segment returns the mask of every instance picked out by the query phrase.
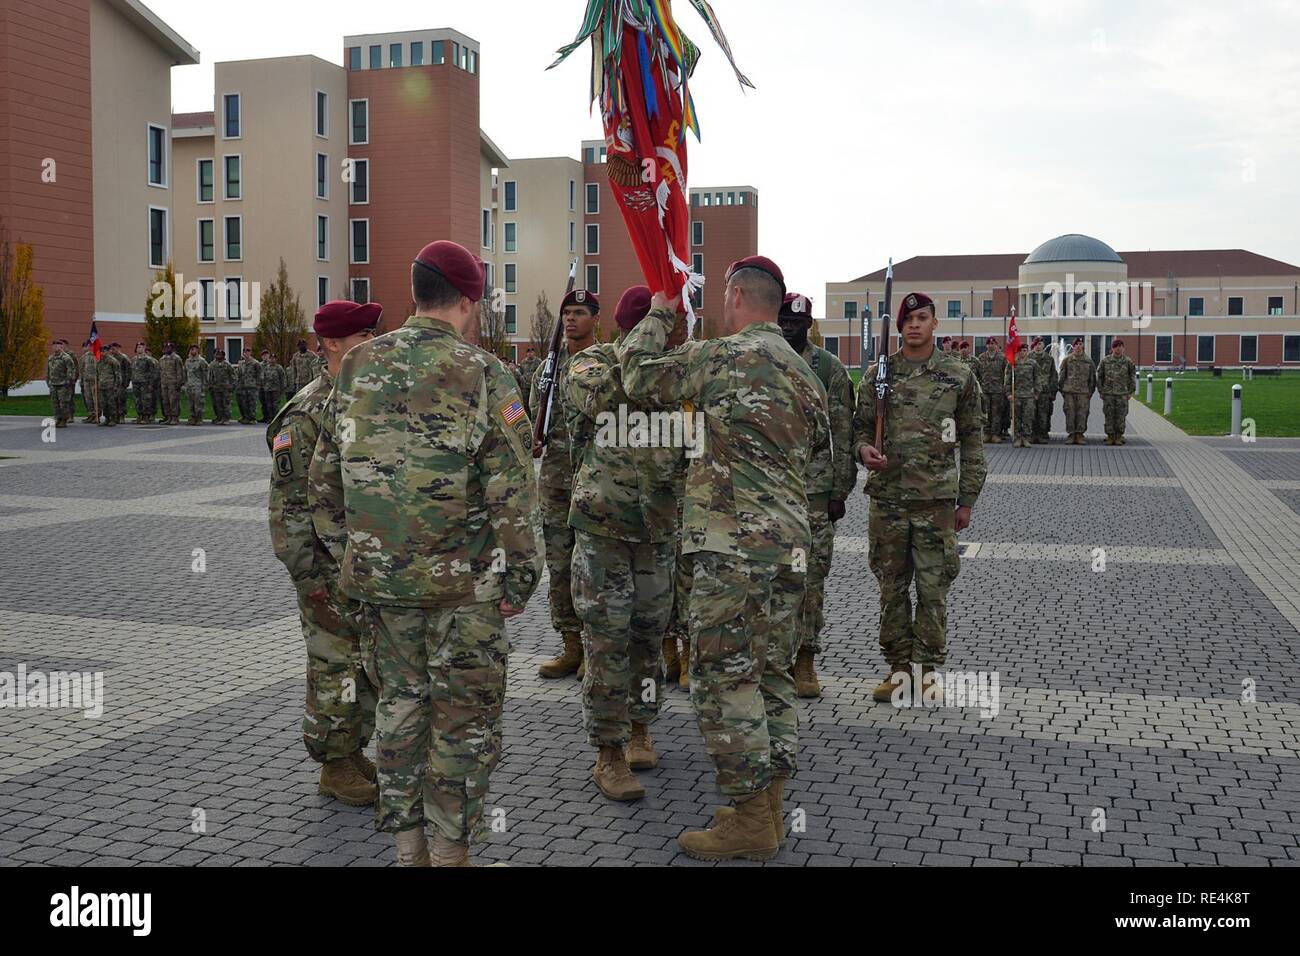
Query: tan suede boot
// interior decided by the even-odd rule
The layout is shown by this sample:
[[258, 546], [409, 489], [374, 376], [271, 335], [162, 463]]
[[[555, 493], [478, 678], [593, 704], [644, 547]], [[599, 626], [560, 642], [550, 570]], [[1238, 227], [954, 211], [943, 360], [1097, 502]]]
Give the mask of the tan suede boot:
[[778, 839], [774, 829], [769, 793], [770, 786], [754, 794], [733, 808], [725, 807], [715, 810], [713, 827], [700, 831], [685, 831], [678, 838], [679, 847], [690, 857], [702, 860], [744, 859], [759, 860], [772, 859], [779, 850]]
[[469, 848], [467, 843], [462, 843], [448, 839], [440, 832], [435, 830], [432, 842], [431, 865], [437, 867], [469, 867]]
[[773, 827], [777, 840], [778, 846], [783, 842], [785, 834], [784, 820], [783, 793], [786, 778], [774, 776], [768, 789], [768, 803]]
[[813, 651], [809, 648], [801, 647], [798, 651], [793, 671], [796, 694], [798, 698], [816, 698], [821, 696], [821, 688], [815, 672]]
[[431, 863], [428, 842], [422, 825], [414, 828], [400, 831], [394, 834], [398, 860], [398, 865], [402, 867], [430, 867]]
[[679, 687], [686, 689], [689, 693], [690, 687], [689, 665], [691, 649], [690, 640], [686, 637], [682, 637], [682, 648], [679, 659], [681, 664], [679, 682]]
[[891, 665], [889, 673], [872, 691], [872, 698], [877, 702], [890, 703], [897, 685], [892, 679], [896, 673], [902, 672], [906, 675], [908, 670], [905, 665]]
[[678, 655], [676, 638], [671, 637], [662, 639], [662, 653], [664, 662], [665, 678], [666, 682], [674, 682], [679, 680], [681, 671], [681, 662]]
[[542, 664], [539, 668], [539, 676], [546, 678], [559, 678], [575, 673], [583, 662], [583, 653], [580, 635], [576, 632], [567, 632], [562, 634], [563, 650], [559, 656]]
[[378, 796], [378, 789], [375, 783], [369, 780], [363, 775], [351, 756], [327, 760], [322, 766], [318, 788], [320, 793], [330, 796], [349, 806], [366, 806], [374, 803]]
[[373, 783], [377, 781], [377, 771], [375, 766], [366, 756], [363, 750], [358, 750], [350, 756], [350, 758], [361, 774], [369, 781]]
[[596, 765], [593, 770], [593, 779], [599, 791], [611, 800], [624, 802], [638, 800], [645, 796], [645, 791], [629, 768], [623, 748], [619, 746], [603, 746], [599, 748]]
[[626, 748], [626, 759], [629, 767], [633, 770], [639, 770], [652, 769], [657, 766], [658, 758], [648, 724], [632, 721], [631, 726], [631, 736]]

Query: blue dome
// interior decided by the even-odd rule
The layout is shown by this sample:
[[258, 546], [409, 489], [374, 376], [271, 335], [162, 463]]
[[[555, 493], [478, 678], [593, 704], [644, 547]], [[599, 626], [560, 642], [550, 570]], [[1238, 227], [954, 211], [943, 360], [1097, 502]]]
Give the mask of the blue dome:
[[1088, 236], [1077, 234], [1067, 234], [1052, 239], [1040, 245], [1029, 255], [1024, 264], [1059, 262], [1105, 262], [1122, 263], [1122, 259], [1113, 249], [1104, 242]]

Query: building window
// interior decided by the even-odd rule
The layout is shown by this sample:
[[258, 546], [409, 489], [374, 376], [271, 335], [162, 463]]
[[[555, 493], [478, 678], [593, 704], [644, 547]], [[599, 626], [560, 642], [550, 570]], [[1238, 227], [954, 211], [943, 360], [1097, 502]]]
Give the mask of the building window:
[[199, 279], [200, 301], [199, 305], [200, 319], [204, 321], [211, 321], [216, 318], [214, 288], [214, 279], [210, 278]]
[[1271, 316], [1279, 316], [1283, 315], [1283, 296], [1270, 296], [1268, 299], [1268, 305], [1267, 314]]
[[1157, 335], [1156, 340], [1155, 361], [1158, 363], [1168, 363], [1172, 362], [1173, 352], [1173, 337], [1170, 335]]
[[511, 294], [517, 292], [517, 264], [513, 263], [505, 263], [504, 274], [505, 292]]
[[585, 251], [587, 255], [598, 255], [600, 251], [600, 228], [598, 224], [587, 224], [585, 232]]
[[329, 257], [329, 246], [328, 241], [329, 235], [329, 217], [326, 215], [317, 215], [316, 224], [316, 257], [318, 261], [328, 261]]
[[378, 69], [382, 68], [382, 47], [379, 45], [371, 45], [369, 48], [369, 69]]
[[993, 315], [993, 300], [989, 299], [984, 299], [982, 302], [982, 316], [986, 318], [991, 318]]
[[238, 364], [242, 357], [242, 337], [236, 336], [227, 336], [224, 343], [226, 348], [227, 360], [232, 365]]
[[1040, 313], [1040, 294], [1036, 292], [1031, 294], [1030, 299], [1030, 316], [1037, 317]]
[[412, 67], [424, 65], [424, 45], [423, 41], [412, 41], [410, 45], [410, 64]]
[[586, 266], [586, 287], [588, 291], [599, 294], [600, 276], [600, 269], [599, 265], [592, 264]]
[[431, 44], [431, 63], [435, 65], [441, 65], [445, 63], [445, 42], [442, 40], [434, 40]]
[[225, 261], [242, 261], [242, 216], [229, 216], [224, 218], [224, 240], [225, 252], [224, 257]]
[[209, 158], [197, 160], [197, 177], [198, 189], [197, 202], [202, 203], [210, 203], [214, 201], [214, 160]]
[[707, 193], [703, 193], [701, 199], [702, 197], [702, 205], [706, 207], [711, 206], [711, 194]]
[[488, 209], [482, 209], [482, 238], [481, 243], [484, 249], [491, 249], [492, 232], [491, 221], [491, 211]]
[[364, 219], [351, 220], [350, 226], [351, 230], [351, 256], [350, 263], [355, 264], [369, 264], [369, 219]]
[[477, 75], [478, 71], [479, 57], [478, 51], [470, 50], [468, 57], [468, 71], [472, 74]]
[[572, 255], [576, 250], [576, 223], [571, 220], [568, 224], [568, 250]]
[[326, 154], [316, 153], [316, 197], [320, 199], [328, 199], [328, 158]]
[[1288, 362], [1300, 362], [1300, 335], [1285, 335], [1283, 338], [1283, 361]]
[[[703, 254], [695, 253], [692, 258], [692, 271], [698, 275], [702, 275], [704, 269]], [[697, 308], [702, 307], [703, 301], [703, 288], [696, 288], [691, 295], [692, 307]]]
[[317, 308], [319, 308], [329, 301], [329, 278], [326, 276], [317, 276]]
[[226, 94], [223, 98], [223, 134], [225, 139], [236, 139], [241, 137], [242, 133], [241, 102], [241, 94]]
[[166, 264], [168, 243], [167, 228], [168, 210], [161, 208], [149, 207], [149, 266], [155, 268], [164, 268]]
[[368, 100], [364, 99], [350, 100], [350, 120], [349, 141], [350, 145], [368, 145]]
[[361, 67], [361, 47], [350, 47], [348, 50], [348, 66], [349, 70], [359, 70]]
[[513, 222], [506, 222], [504, 225], [504, 251], [510, 253], [517, 252], [517, 223]]
[[215, 224], [213, 219], [207, 218], [198, 220], [198, 262], [215, 262]]
[[350, 283], [351, 287], [351, 300], [355, 303], [366, 303], [370, 302], [370, 280], [367, 278], [353, 278]]
[[486, 281], [486, 285], [488, 289], [495, 289], [494, 276], [494, 268], [491, 262], [484, 262]]
[[223, 198], [227, 200], [238, 200], [242, 198], [242, 155], [224, 155], [224, 185]]
[[1244, 297], [1229, 296], [1228, 301], [1228, 316], [1240, 316], [1244, 315]]
[[704, 225], [702, 221], [692, 221], [692, 245], [701, 247], [704, 243]]
[[586, 193], [586, 214], [599, 214], [600, 210], [600, 192], [598, 183], [588, 183], [585, 185]]
[[504, 212], [510, 212], [517, 211], [517, 183], [514, 181], [506, 181], [504, 184]]
[[595, 149], [592, 147], [584, 147], [583, 152], [583, 160], [585, 164], [595, 164]]
[[241, 305], [242, 299], [241, 293], [242, 279], [238, 277], [229, 277], [223, 282], [224, 294], [225, 319], [237, 320], [242, 317]]
[[570, 212], [575, 211], [576, 205], [576, 181], [572, 180], [569, 180], [568, 189], [568, 208]]
[[399, 68], [403, 66], [403, 45], [400, 43], [391, 43], [389, 46], [389, 67], [395, 68]]
[[327, 93], [318, 90], [316, 93], [316, 135], [320, 137], [328, 137], [328, 97]]
[[947, 300], [947, 314], [948, 318], [959, 318], [961, 315], [961, 304], [960, 300]]
[[353, 180], [351, 184], [351, 194], [350, 201], [354, 204], [368, 204], [368, 175], [369, 159], [357, 159], [352, 161]]
[[700, 198], [699, 194], [693, 192], [690, 197], [690, 205], [693, 207], [699, 207], [700, 203]]
[[517, 305], [508, 303], [505, 307], [505, 327], [506, 334], [512, 335], [517, 334]]
[[858, 316], [858, 305], [856, 301], [846, 300], [843, 306], [843, 318], [847, 320], [850, 319], [856, 319]]
[[1188, 316], [1204, 316], [1204, 299], [1201, 297], [1189, 297], [1188, 302]]
[[752, 194], [747, 191], [742, 191], [739, 195], [740, 205], [752, 205]]
[[148, 135], [148, 184], [154, 186], [167, 187], [167, 130], [163, 127], [148, 123], [147, 129]]
[[1248, 362], [1253, 363], [1258, 361], [1258, 337], [1255, 335], [1243, 335], [1240, 339], [1240, 349], [1239, 358], [1241, 362], [1246, 363]]
[[459, 67], [460, 63], [460, 45], [455, 41], [451, 41], [451, 64], [454, 66]]
[[1198, 364], [1213, 364], [1215, 357], [1215, 335], [1199, 335], [1197, 338], [1197, 360]]
[[829, 352], [837, 358], [839, 358], [839, 337], [824, 337], [824, 349]]

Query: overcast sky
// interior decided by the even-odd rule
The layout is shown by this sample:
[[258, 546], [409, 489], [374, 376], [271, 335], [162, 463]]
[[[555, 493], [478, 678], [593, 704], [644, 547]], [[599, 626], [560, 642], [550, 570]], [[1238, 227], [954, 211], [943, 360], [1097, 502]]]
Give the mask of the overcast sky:
[[[798, 0], [712, 0], [740, 66], [758, 88], [742, 92], [700, 18], [686, 0], [676, 0], [677, 22], [704, 52], [692, 85], [704, 139], [690, 142], [691, 186], [753, 184], [760, 192], [759, 248], [783, 266], [789, 287], [810, 293], [820, 317], [825, 281], [845, 281], [911, 255], [1027, 252], [1046, 239], [1068, 232], [1090, 233], [1120, 250], [1241, 247], [1298, 264], [1300, 256], [1300, 0]], [[172, 70], [175, 111], [212, 110], [213, 62], [310, 53], [341, 64], [343, 35], [453, 26], [481, 43], [481, 125], [509, 157], [578, 155], [580, 139], [601, 137], [600, 123], [587, 109], [588, 47], [548, 73], [554, 50], [576, 34], [584, 0], [478, 0], [474, 3], [329, 0], [223, 0], [218, 8], [188, 0], [145, 1], [201, 53], [201, 65]]]

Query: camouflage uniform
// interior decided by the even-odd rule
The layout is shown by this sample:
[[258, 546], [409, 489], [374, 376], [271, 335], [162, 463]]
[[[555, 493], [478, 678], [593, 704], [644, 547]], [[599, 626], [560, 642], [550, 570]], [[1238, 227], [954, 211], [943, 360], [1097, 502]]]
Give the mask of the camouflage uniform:
[[286, 376], [285, 369], [272, 357], [267, 361], [262, 363], [262, 372], [260, 392], [262, 408], [262, 420], [269, 420], [275, 416], [277, 411], [283, 403], [284, 399]]
[[1016, 439], [1027, 441], [1033, 437], [1036, 421], [1037, 405], [1040, 383], [1040, 366], [1032, 352], [1018, 354], [1016, 364], [1007, 364], [1004, 381], [1004, 390], [1010, 396], [1014, 396], [1015, 406], [1014, 423]]
[[156, 411], [157, 382], [160, 375], [159, 362], [150, 355], [146, 353], [133, 357], [131, 364], [131, 376], [136, 399], [137, 420], [150, 421], [155, 417]]
[[[327, 372], [302, 391], [272, 420], [265, 435], [273, 460], [269, 509], [271, 537], [276, 555], [285, 566], [294, 582], [308, 659], [306, 702], [302, 726], [303, 742], [311, 758], [318, 762], [342, 758], [362, 750], [374, 731], [375, 692], [362, 664], [359, 620], [360, 605], [338, 589], [338, 567], [314, 530], [306, 480], [319, 433], [321, 413], [333, 384]], [[325, 589], [325, 598], [313, 600], [308, 596]]]
[[1066, 420], [1066, 432], [1070, 435], [1083, 435], [1087, 429], [1090, 401], [1097, 384], [1097, 370], [1091, 358], [1085, 354], [1076, 355], [1072, 352], [1063, 361], [1059, 376], [1059, 388], [1063, 395], [1063, 403]]
[[185, 387], [189, 408], [189, 423], [193, 425], [201, 425], [208, 379], [209, 364], [199, 354], [186, 359], [184, 364], [185, 380]]
[[792, 777], [796, 768], [797, 714], [792, 668], [798, 631], [791, 620], [799, 611], [810, 543], [804, 470], [814, 447], [830, 441], [824, 386], [786, 342], [776, 322], [755, 323], [725, 338], [695, 341], [661, 355], [676, 315], [668, 309], [653, 309], [619, 346], [624, 386], [631, 399], [670, 407], [688, 401], [706, 418], [703, 454], [688, 463], [683, 552], [695, 559], [689, 613], [691, 699], [723, 793], [739, 800], [768, 787], [773, 776]]
[[88, 423], [97, 421], [99, 404], [97, 393], [97, 363], [92, 350], [88, 347], [80, 358], [80, 376], [83, 401], [86, 407], [86, 416], [83, 421]]
[[75, 383], [77, 375], [77, 364], [70, 354], [65, 351], [51, 354], [47, 360], [45, 379], [50, 392], [56, 423], [56, 427], [62, 427], [75, 417]]
[[451, 325], [437, 318], [413, 316], [400, 329], [359, 344], [346, 354], [321, 422], [321, 432], [309, 473], [314, 527], [340, 566], [340, 590], [362, 603], [380, 696], [376, 717], [379, 784], [378, 827], [395, 832], [431, 824], [447, 839], [461, 843], [484, 835], [483, 808], [491, 772], [500, 760], [508, 642], [499, 601], [523, 608], [542, 575], [535, 487], [531, 479], [530, 425], [513, 381], [496, 358], [464, 341]]
[[986, 351], [980, 355], [976, 361], [978, 383], [984, 398], [984, 418], [983, 433], [985, 439], [1001, 435], [1004, 410], [1007, 399], [1005, 391], [1006, 371], [1009, 364], [1001, 351], [996, 349], [992, 352]]
[[250, 353], [245, 353], [236, 369], [236, 394], [240, 417], [239, 424], [254, 424], [257, 419], [257, 400], [262, 378], [262, 366]]
[[1102, 359], [1097, 368], [1097, 388], [1102, 396], [1105, 428], [1108, 438], [1122, 438], [1125, 432], [1129, 398], [1137, 389], [1137, 376], [1135, 364], [1128, 356], [1112, 354]]
[[854, 397], [852, 382], [842, 364], [833, 354], [808, 342], [801, 355], [825, 386], [832, 440], [822, 454], [809, 459], [806, 477], [809, 521], [812, 544], [809, 556], [806, 588], [800, 612], [800, 634], [796, 649], [806, 646], [816, 655], [822, 652], [821, 632], [824, 626], [824, 600], [825, 580], [830, 571], [833, 555], [834, 525], [829, 516], [830, 500], [847, 500], [856, 482], [856, 470], [851, 452]]
[[180, 414], [180, 392], [185, 379], [185, 363], [177, 353], [173, 352], [164, 354], [158, 359], [160, 395], [164, 421], [171, 423], [178, 423]]
[[679, 462], [685, 459], [685, 447], [650, 447], [604, 432], [609, 416], [649, 412], [651, 407], [632, 404], [623, 389], [616, 345], [599, 343], [573, 356], [566, 381], [565, 410], [575, 474], [568, 523], [575, 531], [571, 592], [575, 611], [583, 622], [584, 661], [583, 702], [588, 741], [595, 746], [624, 746], [630, 739], [632, 722], [650, 724], [659, 712], [662, 642], [671, 615], [677, 531], [677, 504], [674, 481]]
[[313, 353], [306, 351], [295, 351], [286, 369], [288, 379], [286, 388], [291, 395], [307, 385], [316, 377], [315, 366], [315, 357]]
[[218, 352], [215, 361], [208, 367], [208, 382], [213, 404], [213, 423], [226, 424], [230, 422], [230, 399], [235, 380], [235, 370], [224, 357], [224, 353]]
[[[118, 411], [116, 420], [120, 423], [124, 421], [127, 414], [128, 404], [128, 392], [131, 381], [131, 361], [123, 352], [113, 353], [113, 357], [118, 364], [119, 370], [119, 385], [117, 393], [117, 403]], [[137, 413], [139, 406], [139, 401], [137, 397]]]
[[[954, 507], [973, 507], [986, 479], [979, 389], [968, 367], [944, 356], [936, 349], [925, 362], [908, 362], [899, 351], [887, 358], [890, 386], [883, 451], [889, 462], [885, 471], [869, 471], [865, 491], [871, 499], [869, 523], [869, 561], [880, 587], [880, 645], [892, 672], [913, 662], [926, 666], [942, 666], [946, 659], [946, 605], [948, 590], [959, 570]], [[854, 459], [859, 461], [862, 448], [875, 441], [875, 391], [861, 386], [854, 421]], [[917, 600], [914, 620], [910, 591], [915, 577]]]
[[111, 426], [121, 422], [121, 407], [120, 394], [123, 383], [121, 364], [107, 351], [102, 351], [96, 365], [96, 379], [99, 391], [99, 404], [105, 425]]
[[[579, 634], [583, 627], [574, 608], [572, 594], [571, 563], [575, 537], [568, 520], [573, 486], [573, 464], [570, 453], [568, 427], [563, 408], [563, 397], [572, 356], [562, 349], [557, 370], [553, 406], [538, 481], [545, 547], [545, 559], [549, 574], [548, 598], [552, 625], [561, 634]], [[532, 378], [529, 407], [533, 409], [535, 418], [543, 413], [539, 391], [541, 372], [540, 365]]]
[[1038, 364], [1036, 412], [1033, 436], [1037, 441], [1046, 442], [1050, 439], [1051, 424], [1058, 384], [1058, 374], [1056, 364], [1050, 349], [1046, 348], [1032, 353]]
[[536, 411], [532, 404], [531, 385], [542, 363], [536, 356], [526, 358], [519, 366], [521, 383], [520, 391], [525, 400], [528, 413], [532, 418], [536, 419]]

